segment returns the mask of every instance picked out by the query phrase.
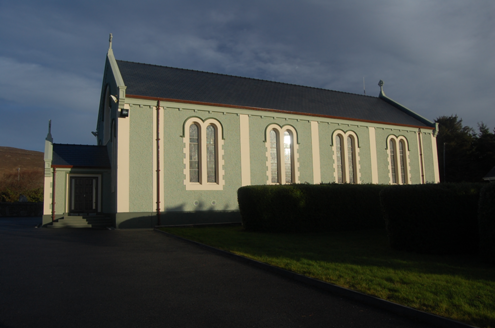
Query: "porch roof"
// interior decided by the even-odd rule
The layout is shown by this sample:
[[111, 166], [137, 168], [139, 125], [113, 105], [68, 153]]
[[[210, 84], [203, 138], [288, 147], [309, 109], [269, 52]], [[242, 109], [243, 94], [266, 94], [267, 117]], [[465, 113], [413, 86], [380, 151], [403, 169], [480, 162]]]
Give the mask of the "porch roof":
[[52, 167], [63, 167], [86, 168], [111, 168], [106, 146], [81, 145], [73, 144], [53, 144], [53, 152]]

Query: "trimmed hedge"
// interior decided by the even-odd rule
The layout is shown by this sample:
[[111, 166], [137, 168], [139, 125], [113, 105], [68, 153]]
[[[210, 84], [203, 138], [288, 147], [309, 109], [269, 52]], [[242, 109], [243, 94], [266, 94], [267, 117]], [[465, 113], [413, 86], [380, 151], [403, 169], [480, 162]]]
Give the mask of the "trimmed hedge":
[[379, 199], [379, 192], [387, 186], [381, 185], [358, 185], [326, 184], [317, 185], [301, 184], [293, 184], [291, 185], [269, 185], [241, 187], [238, 191], [238, 199], [243, 225], [247, 230], [256, 231], [285, 232], [309, 232], [368, 229], [385, 227], [382, 215]]
[[479, 223], [479, 237], [480, 241], [479, 246], [480, 255], [489, 262], [495, 263], [495, 183], [491, 183], [483, 188], [480, 195], [478, 219]]
[[460, 184], [448, 184], [426, 185], [394, 186], [385, 189], [379, 194], [384, 214], [390, 245], [392, 249], [414, 251], [421, 253], [437, 254], [476, 253], [478, 249], [479, 237], [477, 217], [480, 190], [485, 184], [464, 183]]

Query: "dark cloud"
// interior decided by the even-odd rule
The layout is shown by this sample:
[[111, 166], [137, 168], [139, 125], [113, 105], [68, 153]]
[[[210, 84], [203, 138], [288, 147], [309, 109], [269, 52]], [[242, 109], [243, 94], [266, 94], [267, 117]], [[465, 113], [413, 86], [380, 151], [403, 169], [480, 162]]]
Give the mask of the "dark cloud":
[[[66, 131], [61, 128], [60, 141], [81, 143], [94, 142], [90, 133], [94, 128], [99, 100], [102, 74], [109, 33], [114, 33], [114, 52], [119, 59], [252, 77], [358, 93], [363, 93], [363, 76], [366, 80], [367, 94], [378, 95], [377, 82], [383, 78], [387, 95], [431, 120], [442, 115], [458, 114], [470, 127], [481, 121], [495, 128], [495, 77], [495, 45], [494, 2], [489, 0], [472, 2], [458, 1], [441, 2], [419, 1], [258, 1], [198, 1], [89, 1], [20, 1], [0, 4], [0, 103], [2, 114], [0, 140], [9, 140], [7, 145], [31, 149], [28, 142], [39, 143], [39, 134], [29, 134], [39, 128], [33, 126], [21, 136], [21, 129], [10, 129], [8, 139], [3, 125], [15, 126], [19, 111], [33, 114], [43, 121], [56, 114], [59, 125], [72, 127]], [[33, 120], [30, 124], [45, 126], [45, 122]], [[77, 125], [71, 125], [74, 117], [82, 118]]]

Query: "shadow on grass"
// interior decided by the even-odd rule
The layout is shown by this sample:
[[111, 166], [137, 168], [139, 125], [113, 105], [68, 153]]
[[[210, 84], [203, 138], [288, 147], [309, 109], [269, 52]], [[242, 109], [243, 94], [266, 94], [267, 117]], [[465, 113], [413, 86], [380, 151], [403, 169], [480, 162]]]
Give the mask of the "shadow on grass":
[[306, 233], [302, 234], [249, 232], [240, 227], [221, 227], [205, 228], [166, 228], [165, 231], [218, 248], [321, 280], [425, 311], [484, 327], [495, 327], [495, 267], [469, 255], [453, 256], [428, 255], [394, 250], [389, 248], [386, 230], [349, 231], [329, 233]]
[[389, 248], [386, 230], [349, 231], [330, 233], [306, 233], [302, 234], [249, 232], [240, 227], [220, 227], [206, 228], [166, 228], [169, 232], [229, 251], [259, 257], [264, 257], [290, 259], [297, 261], [305, 260], [322, 263], [326, 262], [365, 266], [374, 266], [396, 270], [404, 270], [417, 273], [439, 274], [454, 273], [458, 276], [462, 275], [465, 279], [495, 281], [495, 266], [481, 261], [475, 256], [469, 255], [447, 256], [418, 254], [412, 252], [396, 251]]

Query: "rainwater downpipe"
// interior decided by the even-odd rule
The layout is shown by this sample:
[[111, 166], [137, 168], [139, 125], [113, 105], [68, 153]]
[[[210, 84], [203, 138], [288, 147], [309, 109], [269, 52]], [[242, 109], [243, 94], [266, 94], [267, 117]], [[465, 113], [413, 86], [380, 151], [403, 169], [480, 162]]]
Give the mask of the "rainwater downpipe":
[[54, 166], [53, 171], [53, 178], [52, 185], [53, 183], [52, 190], [52, 222], [55, 222], [55, 198], [56, 174], [56, 169]]
[[418, 129], [418, 137], [420, 156], [420, 160], [421, 178], [421, 183], [423, 184], [425, 183], [424, 170], [423, 154], [422, 147], [422, 142], [421, 129]]
[[156, 114], [157, 116], [156, 122], [157, 120], [156, 129], [156, 144], [157, 164], [156, 162], [157, 168], [156, 170], [157, 174], [156, 173], [157, 180], [157, 191], [156, 189], [157, 197], [157, 225], [161, 225], [160, 204], [160, 149], [159, 145], [160, 137], [159, 133], [160, 129], [159, 126], [160, 100], [157, 100]]

